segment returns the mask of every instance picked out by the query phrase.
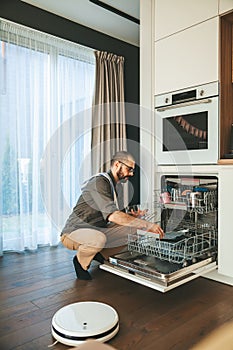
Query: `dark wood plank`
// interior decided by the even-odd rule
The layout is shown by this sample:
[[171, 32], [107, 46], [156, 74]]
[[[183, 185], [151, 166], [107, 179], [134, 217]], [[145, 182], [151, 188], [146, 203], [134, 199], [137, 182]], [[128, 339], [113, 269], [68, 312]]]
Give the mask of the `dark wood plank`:
[[230, 140], [231, 126], [233, 123], [233, 93], [232, 68], [233, 36], [233, 11], [231, 13], [221, 17], [220, 24], [221, 32], [220, 63], [220, 123], [220, 158], [224, 158], [224, 154], [228, 154], [230, 151]]

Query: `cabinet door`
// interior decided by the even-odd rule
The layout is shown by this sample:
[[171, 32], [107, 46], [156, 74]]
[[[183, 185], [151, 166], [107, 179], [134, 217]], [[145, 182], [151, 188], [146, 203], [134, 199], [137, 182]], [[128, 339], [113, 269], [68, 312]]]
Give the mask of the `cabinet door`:
[[159, 94], [211, 82], [218, 80], [218, 54], [219, 18], [216, 17], [166, 38], [155, 43], [155, 95]]
[[232, 225], [232, 209], [231, 200], [233, 197], [233, 188], [232, 184], [233, 170], [233, 166], [222, 165], [219, 170], [219, 237], [219, 254], [218, 258], [219, 264], [219, 273], [233, 278], [233, 259], [232, 248], [233, 244]]
[[220, 0], [219, 3], [219, 13], [220, 15], [229, 11], [232, 11], [233, 9], [233, 0]]
[[[204, 21], [218, 15], [218, 0], [164, 0], [155, 0], [155, 41], [165, 37], [184, 29]], [[226, 1], [233, 1], [231, 0], [223, 0]]]

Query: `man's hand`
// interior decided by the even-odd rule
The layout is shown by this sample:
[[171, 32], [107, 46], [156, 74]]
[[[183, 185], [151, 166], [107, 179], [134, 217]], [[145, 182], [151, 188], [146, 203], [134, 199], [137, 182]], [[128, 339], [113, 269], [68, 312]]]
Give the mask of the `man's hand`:
[[160, 239], [163, 238], [165, 234], [164, 233], [164, 232], [161, 227], [157, 224], [151, 223], [148, 222], [148, 227], [146, 228], [147, 232], [150, 232], [155, 233], [160, 235]]
[[148, 209], [143, 210], [137, 209], [139, 210], [135, 211], [132, 209], [131, 209], [129, 214], [137, 218], [144, 218], [148, 210]]

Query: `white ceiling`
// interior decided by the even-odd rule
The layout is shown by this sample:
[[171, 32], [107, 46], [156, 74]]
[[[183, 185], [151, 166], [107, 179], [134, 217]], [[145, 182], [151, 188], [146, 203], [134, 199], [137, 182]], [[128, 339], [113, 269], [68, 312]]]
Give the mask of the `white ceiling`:
[[[139, 25], [132, 21], [99, 6], [87, 0], [20, 0], [27, 3], [58, 15], [70, 20], [106, 34], [139, 47]], [[125, 13], [138, 19], [140, 15], [140, 0], [100, 0], [103, 2]]]

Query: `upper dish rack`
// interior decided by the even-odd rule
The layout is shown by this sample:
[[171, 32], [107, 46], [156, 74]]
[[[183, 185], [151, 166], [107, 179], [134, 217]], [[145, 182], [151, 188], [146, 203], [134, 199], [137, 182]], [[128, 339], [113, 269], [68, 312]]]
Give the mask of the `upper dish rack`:
[[170, 199], [166, 201], [163, 200], [163, 193], [155, 193], [155, 199], [154, 203], [155, 207], [170, 209], [179, 209], [184, 210], [190, 212], [196, 212], [200, 214], [210, 213], [218, 210], [218, 192], [215, 188], [214, 190], [210, 190], [207, 192], [203, 192], [199, 197], [198, 192], [190, 193], [196, 196], [191, 197], [189, 193], [185, 196], [183, 196], [178, 193], [175, 198], [169, 197]]

